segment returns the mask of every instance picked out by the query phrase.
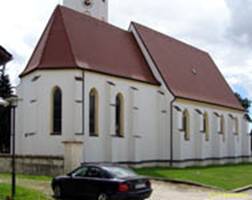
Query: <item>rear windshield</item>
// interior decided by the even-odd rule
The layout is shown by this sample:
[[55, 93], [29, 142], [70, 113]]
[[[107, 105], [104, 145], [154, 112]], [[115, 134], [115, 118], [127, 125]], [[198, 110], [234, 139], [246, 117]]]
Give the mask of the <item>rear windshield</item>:
[[104, 169], [108, 171], [110, 173], [115, 177], [118, 178], [120, 178], [133, 177], [138, 175], [133, 171], [127, 168], [117, 167], [104, 167]]

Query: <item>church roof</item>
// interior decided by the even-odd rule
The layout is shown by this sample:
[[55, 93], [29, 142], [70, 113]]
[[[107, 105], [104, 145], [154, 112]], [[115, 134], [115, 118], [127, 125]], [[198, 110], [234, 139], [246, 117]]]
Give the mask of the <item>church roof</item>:
[[216, 65], [208, 53], [186, 44], [182, 42], [144, 26], [136, 23], [132, 23], [155, 64], [167, 86], [174, 96], [187, 99], [229, 107], [241, 110], [244, 110], [226, 81], [218, 69]]
[[[82, 69], [139, 81], [159, 85], [158, 81], [156, 80], [135, 39], [132, 33], [118, 28], [114, 26], [64, 7], [58, 6], [49, 21], [45, 30], [40, 39], [37, 46], [34, 51], [32, 56], [25, 69], [20, 76], [24, 76], [36, 70], [51, 69]], [[160, 73], [168, 89], [176, 97], [228, 107], [240, 110], [244, 110], [241, 105], [234, 95], [231, 89], [207, 52], [202, 51], [168, 36], [136, 23], [132, 23]]]
[[32, 56], [25, 70], [21, 73], [21, 77], [37, 69], [70, 69], [77, 68], [108, 74], [125, 78], [132, 79], [153, 84], [158, 84], [142, 54], [140, 49], [135, 41], [134, 37], [130, 32], [122, 30], [109, 24], [96, 19], [61, 6], [58, 6], [51, 17], [45, 30], [37, 46], [34, 51]]

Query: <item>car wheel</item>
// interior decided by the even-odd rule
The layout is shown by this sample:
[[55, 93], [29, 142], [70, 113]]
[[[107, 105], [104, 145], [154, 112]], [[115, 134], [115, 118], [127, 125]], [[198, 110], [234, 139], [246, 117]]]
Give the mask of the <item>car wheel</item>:
[[61, 198], [62, 194], [62, 191], [60, 186], [58, 185], [57, 184], [54, 188], [54, 196], [57, 198]]
[[102, 193], [98, 195], [97, 200], [109, 200], [108, 196], [106, 195], [108, 194]]

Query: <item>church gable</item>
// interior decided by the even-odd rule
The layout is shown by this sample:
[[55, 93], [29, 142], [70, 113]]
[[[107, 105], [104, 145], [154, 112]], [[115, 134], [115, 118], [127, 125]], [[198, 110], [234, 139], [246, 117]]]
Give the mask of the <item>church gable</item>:
[[78, 68], [101, 73], [139, 81], [157, 85], [158, 83], [154, 77], [137, 44], [131, 32], [122, 30], [109, 24], [88, 16], [64, 7], [58, 6], [54, 12], [44, 33], [30, 61], [21, 76], [25, 75], [36, 69], [73, 69]]

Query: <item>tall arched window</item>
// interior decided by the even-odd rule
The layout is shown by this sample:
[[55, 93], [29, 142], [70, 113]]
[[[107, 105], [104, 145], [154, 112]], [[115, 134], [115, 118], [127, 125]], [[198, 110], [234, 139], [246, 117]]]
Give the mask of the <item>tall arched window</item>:
[[184, 135], [185, 140], [188, 141], [190, 140], [190, 118], [188, 110], [185, 110], [183, 113], [183, 129], [185, 134]]
[[98, 136], [99, 133], [98, 128], [99, 127], [98, 122], [98, 94], [97, 90], [93, 88], [93, 89], [90, 90], [89, 97], [89, 130], [90, 136]]
[[121, 93], [119, 93], [119, 95], [118, 93], [116, 97], [115, 108], [115, 126], [116, 136], [123, 137], [124, 135], [124, 105], [124, 101], [123, 97]]
[[204, 127], [205, 139], [207, 141], [209, 141], [209, 119], [208, 114], [206, 111], [204, 114], [204, 119], [203, 123]]
[[55, 87], [53, 90], [52, 95], [52, 134], [55, 135], [61, 135], [62, 133], [62, 93], [60, 88], [59, 87]]

